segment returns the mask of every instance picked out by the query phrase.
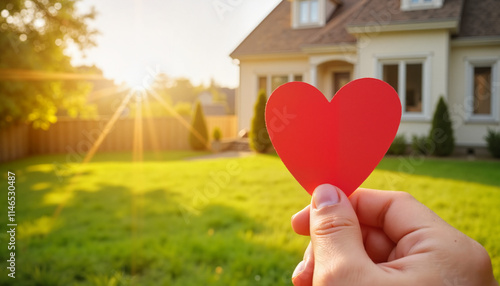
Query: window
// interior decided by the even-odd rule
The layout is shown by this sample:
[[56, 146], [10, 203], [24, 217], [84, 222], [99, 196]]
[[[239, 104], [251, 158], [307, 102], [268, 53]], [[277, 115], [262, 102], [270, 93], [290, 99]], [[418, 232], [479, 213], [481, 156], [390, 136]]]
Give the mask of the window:
[[268, 96], [277, 88], [281, 85], [291, 81], [302, 81], [303, 79], [303, 75], [301, 74], [278, 74], [276, 75], [268, 75], [258, 76], [258, 90], [264, 90], [266, 91], [266, 95]]
[[399, 94], [403, 110], [403, 115], [407, 118], [424, 118], [427, 114], [427, 110], [425, 110], [425, 104], [428, 92], [426, 92], [426, 79], [424, 71], [426, 64], [426, 59], [415, 59], [413, 60], [390, 60], [380, 62], [380, 67], [381, 79], [391, 85]]
[[292, 26], [295, 28], [299, 28], [303, 27], [306, 28], [322, 26], [326, 23], [326, 14], [328, 9], [328, 13], [332, 12], [336, 8], [335, 4], [331, 3], [326, 0], [293, 0], [292, 9]]
[[473, 100], [473, 114], [492, 115], [491, 93], [492, 89], [491, 87], [492, 81], [491, 82], [492, 66], [488, 67], [475, 67], [473, 79], [474, 83]]
[[319, 17], [319, 9], [318, 0], [299, 0], [299, 23], [303, 25], [304, 24], [314, 24], [318, 23]]
[[444, 0], [401, 0], [401, 10], [406, 11], [412, 10], [429, 9], [437, 9], [442, 7], [443, 5]]
[[467, 61], [466, 66], [466, 101], [468, 120], [475, 121], [498, 121], [498, 91], [494, 84], [494, 80], [497, 76], [497, 69], [498, 63], [494, 60], [478, 60], [476, 61]]
[[258, 91], [261, 92], [259, 91], [263, 90], [267, 92], [267, 77], [265, 76], [260, 76], [258, 79]]
[[288, 81], [288, 76], [286, 75], [279, 75], [277, 76], [272, 76], [271, 79], [271, 92], [275, 90], [277, 88], [283, 84], [287, 83]]

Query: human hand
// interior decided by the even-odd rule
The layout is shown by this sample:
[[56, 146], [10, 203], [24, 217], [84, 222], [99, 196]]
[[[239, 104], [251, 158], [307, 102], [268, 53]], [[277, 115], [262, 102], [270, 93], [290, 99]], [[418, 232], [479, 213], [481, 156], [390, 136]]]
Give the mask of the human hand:
[[333, 285], [337, 286], [350, 285], [433, 285], [456, 286], [488, 286], [498, 285], [493, 276], [490, 257], [484, 248], [478, 243], [448, 224], [433, 212], [407, 193], [364, 189], [358, 189], [349, 199], [337, 187], [326, 184], [317, 187], [313, 194], [311, 204], [292, 217], [292, 227], [296, 233], [311, 236], [311, 242], [304, 255], [304, 259], [295, 269], [292, 280], [295, 286], [318, 285]]

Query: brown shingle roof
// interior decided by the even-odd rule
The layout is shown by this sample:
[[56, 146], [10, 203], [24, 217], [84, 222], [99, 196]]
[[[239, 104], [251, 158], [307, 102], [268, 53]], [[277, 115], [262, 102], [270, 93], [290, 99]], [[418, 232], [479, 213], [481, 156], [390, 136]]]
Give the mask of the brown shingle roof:
[[232, 53], [231, 57], [237, 57], [242, 55], [263, 54], [286, 52], [300, 52], [303, 46], [318, 44], [327, 44], [347, 42], [356, 42], [355, 37], [349, 34], [345, 29], [345, 25], [348, 18], [343, 15], [352, 13], [354, 7], [358, 0], [342, 0], [343, 4], [335, 11], [327, 24], [323, 27], [303, 29], [293, 29], [291, 23], [291, 1], [284, 0], [262, 21]]
[[356, 38], [347, 31], [346, 26], [369, 26], [442, 21], [458, 21], [460, 26], [458, 37], [487, 36], [500, 36], [500, 0], [445, 0], [442, 8], [410, 11], [400, 11], [400, 0], [343, 0], [342, 5], [337, 8], [324, 27], [304, 29], [293, 29], [291, 23], [291, 1], [283, 0], [254, 30], [232, 53], [230, 57], [237, 58], [244, 55], [254, 55], [278, 53], [291, 53], [300, 52], [303, 47], [319, 45], [334, 45], [344, 43], [356, 43]]
[[458, 36], [461, 37], [472, 37], [477, 36], [481, 37], [488, 36], [500, 36], [500, 1], [496, 0], [465, 0], [464, 9], [460, 28]]
[[407, 11], [400, 10], [400, 0], [371, 0], [359, 10], [357, 15], [353, 18], [349, 24], [351, 26], [358, 26], [365, 25], [369, 26], [376, 25], [388, 25], [393, 24], [422, 22], [451, 20], [459, 20], [461, 15], [463, 3], [464, 0], [445, 0], [442, 8], [436, 9], [431, 9]]

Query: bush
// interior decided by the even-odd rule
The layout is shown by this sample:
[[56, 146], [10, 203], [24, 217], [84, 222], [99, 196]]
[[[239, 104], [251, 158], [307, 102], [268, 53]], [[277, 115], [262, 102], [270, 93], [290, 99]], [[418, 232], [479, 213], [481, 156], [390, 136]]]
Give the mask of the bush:
[[455, 145], [453, 133], [452, 124], [449, 115], [448, 109], [443, 97], [441, 97], [437, 105], [434, 115], [431, 129], [429, 138], [433, 144], [433, 155], [442, 156], [448, 156], [453, 152]]
[[486, 140], [488, 147], [489, 152], [491, 153], [493, 157], [498, 158], [500, 158], [500, 131], [498, 132], [493, 131], [495, 130], [488, 129], [488, 134], [483, 138]]
[[208, 134], [206, 121], [203, 112], [200, 101], [197, 101], [194, 116], [192, 120], [191, 129], [189, 135], [189, 141], [192, 149], [197, 150], [206, 150], [208, 142]]
[[269, 137], [265, 122], [265, 110], [267, 99], [265, 91], [261, 90], [258, 95], [256, 103], [254, 107], [254, 116], [251, 123], [251, 129], [249, 134], [250, 146], [253, 150], [259, 153], [265, 153], [269, 148], [272, 144]]
[[412, 142], [411, 147], [413, 151], [419, 154], [426, 155], [430, 154], [433, 150], [432, 149], [432, 144], [428, 136], [423, 135], [423, 136], [412, 135]]
[[403, 155], [406, 151], [406, 140], [404, 134], [400, 134], [402, 135], [397, 135], [391, 144], [387, 152], [387, 154], [396, 155]]
[[187, 102], [179, 102], [175, 105], [174, 109], [176, 112], [178, 114], [182, 116], [191, 116], [192, 108], [192, 107], [191, 103]]
[[219, 127], [215, 127], [213, 130], [213, 139], [216, 141], [220, 141], [222, 137], [222, 133]]

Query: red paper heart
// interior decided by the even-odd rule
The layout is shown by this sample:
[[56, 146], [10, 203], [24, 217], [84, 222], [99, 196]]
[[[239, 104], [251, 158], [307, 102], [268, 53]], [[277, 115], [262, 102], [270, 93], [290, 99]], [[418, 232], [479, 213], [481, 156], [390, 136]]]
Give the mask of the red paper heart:
[[397, 132], [401, 117], [401, 103], [395, 90], [388, 84], [380, 80], [371, 78], [363, 78], [351, 82], [340, 89], [330, 103], [320, 91], [311, 85], [301, 82], [290, 82], [279, 87], [271, 94], [266, 107], [266, 124], [273, 145], [286, 167], [310, 195], [318, 185], [327, 183], [337, 186], [348, 196], [357, 189], [376, 167], [389, 148]]

